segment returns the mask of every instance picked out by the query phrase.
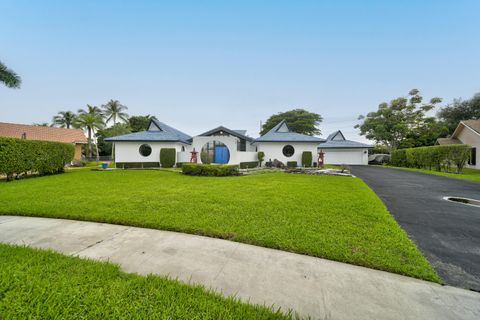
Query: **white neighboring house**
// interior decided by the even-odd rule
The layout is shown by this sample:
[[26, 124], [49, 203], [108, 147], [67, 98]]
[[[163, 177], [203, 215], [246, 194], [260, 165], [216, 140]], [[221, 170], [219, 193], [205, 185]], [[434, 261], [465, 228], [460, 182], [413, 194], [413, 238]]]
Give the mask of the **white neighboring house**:
[[444, 145], [453, 144], [465, 144], [471, 146], [471, 154], [468, 162], [466, 166], [469, 168], [480, 169], [480, 164], [477, 160], [480, 156], [480, 120], [464, 120], [459, 123], [457, 127], [453, 133], [450, 138], [441, 138], [437, 139], [436, 144]]
[[[263, 164], [268, 161], [278, 160], [284, 163], [295, 161], [299, 167], [302, 163], [302, 155], [304, 151], [312, 152], [312, 164], [317, 162], [319, 146], [325, 146], [325, 164], [368, 164], [368, 155], [366, 151], [369, 146], [346, 140], [339, 131], [329, 137], [334, 142], [320, 138], [292, 132], [285, 120], [282, 121], [264, 135], [256, 139], [247, 136], [245, 130], [232, 130], [221, 126], [193, 137], [161, 122], [153, 119], [150, 123], [147, 131], [133, 133], [104, 139], [114, 143], [116, 165], [121, 168], [138, 167], [159, 167], [160, 153], [161, 148], [176, 148], [176, 163], [190, 162], [192, 151], [198, 152], [197, 163], [234, 164], [258, 161], [258, 152], [262, 151], [265, 155]], [[338, 132], [343, 139], [342, 147], [337, 146], [340, 142]], [[344, 143], [350, 143], [346, 148]]]
[[346, 140], [340, 129], [328, 136], [326, 140], [318, 145], [319, 152], [323, 152], [326, 165], [327, 164], [334, 164], [339, 165], [343, 164], [354, 165], [368, 165], [368, 149], [373, 147], [372, 146], [354, 141]]

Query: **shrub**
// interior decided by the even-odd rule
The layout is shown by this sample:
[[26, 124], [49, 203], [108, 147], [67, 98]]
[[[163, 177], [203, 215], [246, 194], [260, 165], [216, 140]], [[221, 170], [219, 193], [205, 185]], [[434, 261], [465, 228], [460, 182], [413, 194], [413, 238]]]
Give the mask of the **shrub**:
[[288, 161], [287, 163], [287, 167], [290, 168], [296, 168], [297, 166], [297, 162], [295, 161]]
[[183, 165], [189, 162], [178, 162], [174, 165], [178, 168], [182, 168]]
[[390, 164], [394, 166], [405, 167], [407, 166], [406, 151], [406, 149], [399, 149], [392, 152], [390, 162]]
[[449, 171], [451, 165], [455, 164], [457, 173], [460, 173], [468, 160], [470, 153], [470, 147], [467, 145], [440, 145], [435, 146], [412, 148], [395, 150], [392, 154], [390, 164], [396, 166], [405, 167], [422, 168], [431, 170], [434, 169], [440, 172], [444, 167], [444, 170]]
[[302, 154], [302, 166], [305, 167], [311, 167], [312, 165], [312, 152], [310, 151], [304, 151]]
[[184, 163], [182, 166], [182, 173], [186, 175], [207, 176], [234, 176], [239, 175], [239, 165], [218, 165], [204, 164]]
[[160, 163], [163, 168], [171, 168], [175, 165], [176, 157], [176, 149], [174, 148], [162, 148], [160, 151]]
[[257, 161], [253, 161], [251, 162], [242, 162], [240, 163], [240, 167], [241, 169], [254, 168], [258, 167], [259, 162]]
[[257, 156], [259, 163], [260, 168], [261, 166], [265, 156], [264, 152], [260, 151], [259, 151], [257, 155]]
[[63, 172], [65, 164], [69, 163], [73, 160], [74, 154], [74, 146], [70, 144], [56, 142], [28, 140], [11, 138], [0, 138], [0, 174], [5, 174], [8, 181], [15, 175], [31, 172], [41, 175], [51, 174]]

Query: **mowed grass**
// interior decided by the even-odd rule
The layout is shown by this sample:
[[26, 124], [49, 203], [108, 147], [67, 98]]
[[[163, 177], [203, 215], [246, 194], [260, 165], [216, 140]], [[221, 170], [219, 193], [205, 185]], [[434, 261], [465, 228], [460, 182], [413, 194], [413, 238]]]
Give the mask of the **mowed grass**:
[[49, 251], [42, 251], [29, 248], [0, 244], [0, 319], [184, 319], [292, 319], [291, 314], [285, 314], [262, 306], [245, 304], [231, 297], [225, 298], [202, 287], [183, 284], [177, 281], [157, 276], [142, 276], [121, 272], [118, 266], [112, 264], [65, 256]]
[[390, 168], [395, 168], [405, 170], [419, 172], [423, 173], [436, 175], [459, 179], [468, 180], [476, 182], [480, 182], [480, 170], [468, 168], [464, 168], [460, 174], [452, 172], [445, 172], [441, 171], [441, 172], [434, 170], [420, 169], [416, 168], [394, 167], [393, 166]]
[[221, 238], [315, 256], [393, 272], [439, 282], [438, 276], [417, 248], [395, 221], [375, 194], [359, 178], [278, 173], [235, 177], [198, 177], [184, 176], [179, 173], [154, 170], [92, 171], [78, 170], [59, 175], [28, 179], [0, 184], [0, 213], [86, 220], [178, 231]]

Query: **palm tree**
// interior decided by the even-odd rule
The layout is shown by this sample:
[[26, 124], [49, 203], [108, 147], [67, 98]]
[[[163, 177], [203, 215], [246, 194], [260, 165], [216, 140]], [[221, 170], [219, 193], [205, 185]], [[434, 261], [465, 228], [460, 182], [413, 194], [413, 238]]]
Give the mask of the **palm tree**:
[[3, 82], [7, 87], [12, 88], [19, 88], [21, 83], [21, 79], [13, 70], [9, 69], [0, 61], [0, 82]]
[[76, 117], [77, 117], [75, 113], [71, 111], [59, 111], [57, 115], [53, 117], [52, 123], [62, 128], [66, 128], [69, 129], [74, 124]]
[[[78, 112], [79, 114], [75, 121], [75, 127], [81, 128], [88, 131], [88, 155], [91, 159], [92, 155], [92, 150], [91, 145], [92, 141], [92, 137], [95, 133], [95, 129], [102, 129], [104, 126], [104, 121], [101, 112], [100, 108], [95, 106], [87, 105], [87, 110], [80, 109]], [[97, 151], [97, 159], [98, 157], [98, 145], [96, 145]]]
[[124, 121], [125, 123], [128, 119], [128, 114], [124, 111], [128, 109], [125, 105], [122, 105], [118, 100], [114, 100], [112, 99], [104, 105], [102, 105], [103, 113], [106, 119], [106, 123], [110, 121], [111, 120], [113, 120], [114, 125], [116, 124], [117, 118]]

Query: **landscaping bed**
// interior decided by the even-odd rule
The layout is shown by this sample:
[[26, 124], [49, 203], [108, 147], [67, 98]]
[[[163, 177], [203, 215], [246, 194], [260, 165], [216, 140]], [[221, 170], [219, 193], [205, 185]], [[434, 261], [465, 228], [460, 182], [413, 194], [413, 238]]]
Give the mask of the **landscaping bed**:
[[207, 177], [187, 176], [176, 172], [137, 170], [118, 170], [101, 172], [82, 170], [76, 170], [60, 175], [43, 177], [0, 184], [0, 213], [85, 220], [170, 230], [221, 238], [325, 258], [398, 273], [439, 282], [438, 276], [414, 244], [399, 226], [373, 191], [361, 180], [356, 178], [316, 175], [277, 173], [227, 177]]
[[224, 298], [220, 294], [209, 291], [198, 285], [187, 285], [171, 279], [153, 275], [145, 276], [123, 273], [116, 265], [66, 256], [49, 251], [44, 251], [23, 247], [0, 244], [0, 318], [5, 319], [166, 319], [292, 319], [292, 315], [286, 315], [262, 306], [245, 304], [234, 298]]

